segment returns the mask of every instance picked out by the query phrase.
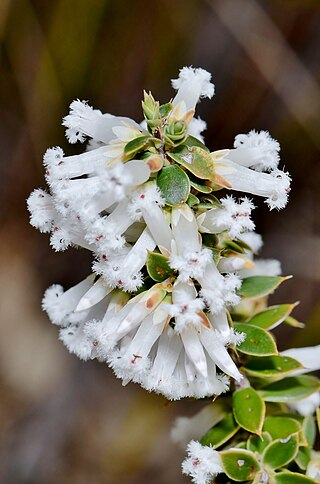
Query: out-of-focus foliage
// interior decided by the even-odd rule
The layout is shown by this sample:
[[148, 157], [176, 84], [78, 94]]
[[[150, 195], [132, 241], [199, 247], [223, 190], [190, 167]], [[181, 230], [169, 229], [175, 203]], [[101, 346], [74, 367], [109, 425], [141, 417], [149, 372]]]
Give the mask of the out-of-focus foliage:
[[[282, 259], [284, 274], [294, 273], [295, 278], [279, 289], [273, 303], [286, 299], [303, 301], [294, 314], [306, 323], [317, 302], [320, 282], [319, 171], [320, 126], [319, 122], [320, 102], [319, 71], [320, 37], [319, 29], [320, 9], [317, 1], [199, 0], [114, 1], [106, 0], [1, 0], [0, 5], [1, 67], [0, 86], [0, 124], [1, 290], [1, 314], [0, 373], [2, 397], [0, 420], [3, 427], [2, 481], [6, 483], [101, 483], [186, 482], [180, 475], [179, 463], [182, 456], [167, 442], [169, 425], [174, 413], [194, 412], [192, 403], [179, 403], [174, 409], [159, 397], [150, 396], [135, 388], [123, 390], [120, 384], [95, 364], [82, 365], [63, 351], [39, 309], [43, 288], [60, 279], [67, 287], [87, 273], [89, 262], [81, 253], [54, 255], [39, 234], [30, 228], [24, 200], [33, 187], [42, 184], [42, 155], [47, 146], [57, 143], [65, 147], [62, 127], [57, 130], [57, 120], [67, 113], [68, 105], [74, 98], [86, 99], [106, 112], [125, 114], [140, 121], [139, 103], [144, 87], [163, 101], [173, 95], [167, 82], [184, 65], [202, 66], [211, 72], [219, 95], [213, 102], [200, 105], [200, 116], [208, 120], [207, 145], [212, 149], [230, 146], [236, 133], [249, 131], [252, 127], [269, 130], [281, 143], [283, 160], [294, 180], [289, 206], [284, 214], [268, 213], [261, 203], [257, 227], [266, 240], [264, 255]], [[297, 336], [299, 345], [319, 344], [318, 319], [315, 311], [311, 326]], [[288, 343], [288, 326], [276, 332], [285, 332]]]

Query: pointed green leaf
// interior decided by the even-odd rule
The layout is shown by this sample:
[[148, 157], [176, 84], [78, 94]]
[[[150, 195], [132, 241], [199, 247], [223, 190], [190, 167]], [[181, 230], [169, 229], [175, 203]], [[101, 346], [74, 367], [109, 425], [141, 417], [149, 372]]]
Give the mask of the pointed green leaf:
[[201, 193], [208, 194], [212, 192], [212, 188], [206, 185], [203, 185], [198, 183], [191, 179], [190, 178], [190, 183], [192, 187]]
[[196, 196], [191, 193], [189, 195], [186, 203], [190, 206], [188, 207], [193, 207], [193, 206], [198, 204], [199, 202], [200, 204], [200, 200]]
[[284, 281], [288, 279], [288, 277], [272, 276], [251, 276], [243, 279], [241, 287], [238, 291], [238, 294], [243, 297], [250, 298], [258, 298], [266, 296], [274, 292], [275, 289]]
[[301, 322], [300, 322], [291, 316], [288, 316], [284, 321], [284, 323], [292, 327], [297, 328], [304, 328], [305, 326], [305, 324]]
[[189, 195], [190, 189], [190, 182], [188, 177], [184, 171], [176, 165], [171, 165], [162, 169], [158, 175], [157, 180], [157, 184], [161, 192], [161, 194], [165, 200], [167, 205], [174, 207], [181, 206], [187, 199]]
[[260, 378], [269, 378], [282, 377], [291, 373], [295, 371], [303, 368], [300, 362], [290, 357], [284, 356], [275, 356], [255, 358], [248, 361], [242, 368], [248, 375], [253, 376]]
[[265, 415], [265, 404], [260, 396], [251, 386], [237, 391], [233, 393], [232, 401], [233, 405], [233, 412], [235, 420], [241, 427], [250, 432], [260, 435], [261, 433]]
[[249, 324], [243, 323], [238, 323], [234, 322], [234, 327], [236, 331], [245, 333], [246, 336], [244, 340], [241, 344], [237, 346], [237, 350], [248, 355], [257, 356], [270, 356], [277, 355], [277, 349], [276, 344], [272, 336], [266, 331], [258, 327]]
[[264, 450], [267, 446], [272, 440], [272, 439], [271, 435], [267, 432], [262, 432], [261, 436], [255, 435], [250, 435], [250, 436], [247, 442], [247, 449], [253, 452], [255, 452], [259, 454], [262, 454]]
[[299, 473], [294, 473], [287, 471], [276, 474], [274, 477], [274, 483], [277, 484], [315, 484], [314, 480], [306, 476]]
[[313, 415], [308, 414], [303, 420], [302, 427], [302, 428], [304, 436], [306, 440], [306, 441], [310, 447], [313, 447], [316, 437], [316, 426], [315, 421]]
[[196, 146], [197, 147], [201, 148], [207, 152], [209, 152], [209, 150], [205, 145], [204, 143], [203, 143], [198, 139], [193, 136], [189, 135], [185, 141], [184, 144], [190, 147]]
[[200, 441], [202, 445], [212, 446], [215, 449], [222, 445], [235, 435], [235, 434], [239, 429], [239, 427], [235, 421], [232, 414], [230, 413], [224, 417], [219, 423], [214, 426], [202, 437]]
[[241, 449], [229, 449], [231, 450], [221, 451], [220, 455], [224, 471], [229, 478], [237, 482], [241, 482], [253, 479], [256, 473], [260, 470], [260, 466], [258, 461], [253, 453], [247, 450]]
[[214, 180], [214, 163], [209, 152], [199, 147], [195, 146], [189, 147], [182, 145], [175, 150], [168, 152], [168, 155], [177, 163], [183, 166], [194, 175], [198, 178], [205, 180]]
[[173, 108], [173, 104], [169, 102], [169, 103], [164, 104], [160, 106], [159, 111], [161, 117], [163, 118], [167, 117], [170, 112], [171, 112]]
[[320, 409], [319, 406], [316, 410], [316, 417], [318, 429], [318, 430], [320, 434]]
[[149, 252], [147, 258], [146, 265], [148, 273], [153, 280], [157, 282], [162, 282], [173, 274], [173, 270], [168, 263], [168, 259], [164, 255], [157, 253], [153, 252]]
[[300, 423], [296, 420], [292, 418], [283, 416], [270, 416], [265, 418], [265, 422], [262, 430], [268, 432], [274, 440], [281, 439], [285, 439], [291, 435], [299, 433], [301, 431], [301, 427]]
[[272, 469], [277, 469], [285, 466], [295, 458], [298, 452], [299, 444], [298, 434], [288, 436], [286, 439], [278, 439], [270, 443], [265, 449], [262, 456], [263, 464], [268, 467]]
[[269, 385], [258, 391], [263, 399], [268, 402], [284, 402], [284, 403], [303, 399], [320, 390], [320, 381], [315, 377], [307, 375], [298, 375], [300, 376], [289, 377]]
[[140, 151], [143, 151], [146, 147], [151, 139], [150, 136], [140, 136], [130, 141], [125, 145], [124, 150], [124, 159], [127, 160], [131, 159], [136, 154]]
[[311, 458], [311, 450], [307, 447], [300, 447], [300, 448], [295, 458], [295, 461], [299, 468], [303, 470], [306, 470], [309, 462]]
[[231, 249], [231, 250], [241, 254], [244, 254], [245, 252], [244, 248], [241, 245], [234, 241], [230, 239], [226, 239], [225, 241], [224, 239], [222, 246], [226, 248], [227, 249]]
[[264, 329], [272, 329], [280, 324], [289, 316], [292, 311], [296, 306], [296, 304], [283, 304], [281, 305], [273, 306], [266, 309], [254, 315], [251, 319], [247, 321], [248, 324], [252, 324], [260, 327]]

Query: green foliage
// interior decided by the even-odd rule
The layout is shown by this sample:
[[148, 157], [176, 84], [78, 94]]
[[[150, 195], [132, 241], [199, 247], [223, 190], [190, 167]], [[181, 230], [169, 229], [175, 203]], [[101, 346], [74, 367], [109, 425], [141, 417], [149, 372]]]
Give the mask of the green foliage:
[[165, 280], [171, 276], [174, 272], [171, 268], [168, 263], [168, 259], [163, 255], [159, 253], [153, 252], [149, 252], [147, 258], [146, 265], [149, 276], [156, 282], [161, 282]]
[[283, 282], [288, 279], [287, 277], [273, 276], [254, 276], [243, 279], [241, 287], [238, 292], [239, 295], [246, 298], [259, 298], [264, 297], [274, 292], [275, 289]]
[[307, 375], [301, 375], [286, 378], [277, 382], [269, 384], [262, 389], [260, 393], [264, 400], [270, 402], [288, 402], [297, 401], [307, 397], [320, 390], [320, 381], [315, 377]]
[[240, 449], [234, 449], [230, 450], [222, 451], [220, 453], [222, 464], [224, 471], [229, 478], [237, 482], [242, 482], [247, 481], [253, 478], [256, 473], [260, 470], [260, 465], [254, 453], [248, 450]]
[[202, 437], [200, 442], [204, 445], [208, 445], [215, 449], [219, 447], [224, 444], [232, 438], [240, 428], [236, 422], [232, 413], [229, 413], [216, 425], [213, 427]]
[[239, 425], [244, 429], [252, 433], [260, 435], [261, 433], [265, 415], [265, 404], [260, 396], [251, 386], [234, 392], [232, 401], [234, 418]]
[[176, 165], [170, 165], [162, 169], [158, 175], [157, 180], [157, 184], [161, 192], [162, 197], [165, 199], [167, 205], [171, 207], [179, 207], [188, 199], [190, 191], [190, 182], [188, 177], [182, 169]]
[[278, 354], [276, 345], [275, 341], [271, 335], [266, 331], [258, 327], [249, 324], [241, 323], [234, 323], [234, 327], [237, 331], [245, 334], [246, 336], [244, 340], [237, 348], [240, 352], [248, 355], [257, 356], [273, 356]]

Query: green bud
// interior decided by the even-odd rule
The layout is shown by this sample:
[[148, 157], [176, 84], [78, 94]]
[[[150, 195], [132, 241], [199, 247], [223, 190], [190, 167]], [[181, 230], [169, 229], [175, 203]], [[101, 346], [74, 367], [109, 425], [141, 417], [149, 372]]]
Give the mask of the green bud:
[[144, 116], [147, 121], [150, 121], [159, 120], [160, 116], [159, 109], [160, 106], [158, 101], [155, 101], [150, 91], [148, 94], [145, 90], [144, 93], [144, 100], [142, 101], [142, 105]]
[[164, 134], [165, 140], [169, 145], [176, 146], [183, 142], [186, 139], [187, 135], [187, 125], [184, 121], [178, 120], [180, 121], [175, 121], [165, 126], [165, 129]]

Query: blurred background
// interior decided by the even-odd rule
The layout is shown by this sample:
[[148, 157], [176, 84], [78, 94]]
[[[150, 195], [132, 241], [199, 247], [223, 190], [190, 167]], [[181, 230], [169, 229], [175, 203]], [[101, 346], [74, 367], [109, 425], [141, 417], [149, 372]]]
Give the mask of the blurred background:
[[208, 122], [206, 141], [211, 150], [231, 147], [235, 134], [253, 129], [268, 129], [282, 144], [282, 163], [292, 175], [293, 183], [289, 206], [280, 213], [268, 211], [266, 204], [256, 199], [255, 224], [265, 240], [262, 256], [281, 259], [284, 274], [294, 274], [294, 278], [283, 285], [272, 298], [272, 303], [302, 301], [293, 316], [306, 323], [305, 330], [281, 329], [278, 334], [280, 348], [290, 344], [299, 346], [319, 343], [320, 233], [320, 173], [319, 166], [320, 132], [319, 114], [320, 110], [320, 8], [318, 0], [187, 0], [116, 0], [0, 0], [1, 73], [0, 80], [0, 211], [1, 215], [0, 260], [1, 333], [0, 344], [1, 427], [0, 482], [7, 484], [100, 484], [188, 483], [179, 471], [183, 453], [169, 441], [169, 429], [176, 415], [192, 415], [202, 406], [201, 402], [188, 401], [171, 404], [160, 397], [148, 394], [133, 384], [124, 389], [106, 366], [95, 362], [82, 363], [67, 352], [57, 339], [57, 328], [51, 326], [39, 307], [44, 288], [56, 281], [68, 288], [90, 272], [90, 256], [83, 251], [72, 250], [57, 254], [49, 248], [48, 239], [29, 226], [25, 200], [33, 187], [44, 187], [42, 156], [48, 146], [60, 145], [71, 155], [79, 147], [67, 146], [61, 121], [73, 99], [79, 98], [104, 111], [141, 120], [141, 100], [143, 88], [151, 90], [158, 100], [165, 102], [173, 95], [169, 79], [177, 76], [179, 68], [185, 65], [200, 66], [212, 72], [217, 94], [212, 101], [202, 101], [197, 113]]

